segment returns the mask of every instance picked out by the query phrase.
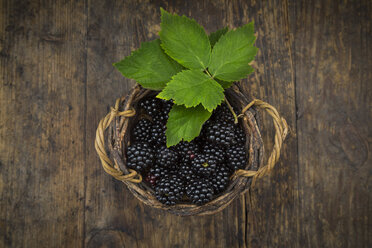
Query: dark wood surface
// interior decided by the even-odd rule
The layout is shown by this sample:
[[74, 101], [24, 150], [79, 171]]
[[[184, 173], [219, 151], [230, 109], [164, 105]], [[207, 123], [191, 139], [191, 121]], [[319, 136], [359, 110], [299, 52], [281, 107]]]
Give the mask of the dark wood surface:
[[[348, 1], [253, 1], [133, 1], [90, 0], [86, 1], [54, 1], [0, 0], [0, 247], [372, 247], [372, 40], [372, 2], [368, 0]], [[258, 182], [250, 194], [243, 195], [220, 213], [203, 217], [178, 217], [147, 207], [135, 199], [122, 183], [104, 173], [94, 149], [95, 130], [99, 121], [114, 103], [115, 99], [127, 93], [135, 82], [123, 78], [111, 65], [126, 55], [143, 41], [154, 39], [159, 31], [159, 6], [168, 10], [193, 17], [210, 32], [227, 25], [232, 28], [254, 20], [258, 37], [256, 44], [260, 49], [255, 62], [256, 72], [241, 84], [248, 96], [264, 100], [277, 107], [288, 122], [291, 132], [284, 146], [281, 159], [273, 173]], [[273, 128], [270, 119], [264, 116], [263, 133], [267, 152], [272, 148]]]

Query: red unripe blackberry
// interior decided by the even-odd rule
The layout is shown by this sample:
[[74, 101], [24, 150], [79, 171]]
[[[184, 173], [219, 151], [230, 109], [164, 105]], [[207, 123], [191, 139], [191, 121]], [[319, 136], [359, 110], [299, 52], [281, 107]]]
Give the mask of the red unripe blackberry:
[[145, 181], [149, 183], [152, 187], [153, 189], [156, 185], [157, 177], [154, 175], [150, 173], [149, 172], [145, 178]]

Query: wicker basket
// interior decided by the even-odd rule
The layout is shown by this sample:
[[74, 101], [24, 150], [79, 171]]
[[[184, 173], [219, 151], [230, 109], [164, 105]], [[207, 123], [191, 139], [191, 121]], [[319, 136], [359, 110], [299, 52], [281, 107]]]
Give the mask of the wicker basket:
[[[227, 189], [219, 196], [206, 204], [200, 206], [189, 203], [185, 204], [179, 204], [172, 206], [167, 206], [157, 201], [154, 192], [146, 183], [142, 182], [142, 176], [134, 170], [130, 169], [126, 166], [126, 159], [125, 152], [126, 148], [130, 143], [130, 131], [133, 125], [140, 116], [136, 111], [138, 102], [144, 97], [156, 93], [152, 91], [144, 89], [137, 85], [130, 92], [127, 96], [116, 100], [115, 106], [107, 116], [100, 121], [96, 135], [95, 147], [100, 158], [104, 169], [107, 173], [126, 184], [131, 192], [142, 202], [152, 207], [162, 209], [177, 215], [187, 216], [190, 215], [201, 215], [212, 214], [220, 211], [230, 204], [238, 195], [246, 192], [254, 183], [256, 179], [264, 175], [272, 169], [279, 158], [281, 146], [288, 132], [286, 121], [280, 117], [275, 108], [268, 104], [260, 100], [254, 100], [249, 103], [247, 99], [236, 86], [226, 90], [226, 96], [230, 103], [242, 113], [238, 116], [247, 137], [246, 146], [248, 157], [247, 163], [244, 170], [239, 170], [235, 172]], [[258, 111], [259, 108], [266, 110], [273, 117], [274, 125], [276, 130], [274, 148], [268, 160], [267, 165], [263, 166], [263, 161], [264, 149], [260, 131], [260, 121]], [[105, 147], [105, 141], [104, 131], [108, 129], [108, 143]]]

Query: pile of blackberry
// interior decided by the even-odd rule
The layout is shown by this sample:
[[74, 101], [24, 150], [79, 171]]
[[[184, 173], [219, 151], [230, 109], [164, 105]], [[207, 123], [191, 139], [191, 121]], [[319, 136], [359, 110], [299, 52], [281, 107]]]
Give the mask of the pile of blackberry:
[[239, 125], [235, 125], [233, 116], [225, 103], [219, 106], [213, 113], [210, 119], [204, 124], [200, 136], [190, 142], [182, 142], [167, 149], [165, 133], [168, 114], [173, 105], [172, 101], [166, 101], [151, 97], [146, 97], [139, 102], [142, 119], [138, 120], [132, 131], [131, 144], [127, 149], [127, 166], [141, 173], [150, 187], [154, 189], [157, 198], [162, 204], [171, 205], [189, 202], [200, 205], [207, 203], [225, 191], [229, 184], [230, 178], [234, 171], [245, 167], [247, 160], [247, 155], [245, 151], [245, 133]]

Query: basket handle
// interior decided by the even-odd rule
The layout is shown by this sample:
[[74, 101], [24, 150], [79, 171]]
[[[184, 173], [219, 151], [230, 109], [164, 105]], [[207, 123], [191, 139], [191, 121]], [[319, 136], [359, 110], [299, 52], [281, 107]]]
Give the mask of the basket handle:
[[109, 113], [102, 119], [100, 121], [96, 132], [95, 147], [101, 161], [103, 167], [106, 172], [115, 178], [121, 181], [129, 181], [135, 183], [140, 183], [142, 180], [142, 176], [133, 169], [129, 169], [129, 174], [125, 175], [119, 168], [119, 167], [114, 159], [114, 164], [107, 155], [105, 148], [104, 136], [104, 132], [109, 126], [115, 117], [119, 116], [130, 117], [134, 116], [136, 113], [134, 109], [126, 110], [122, 112], [118, 111], [121, 98], [118, 98], [115, 103], [115, 107], [111, 109], [110, 113]]
[[280, 155], [280, 151], [283, 143], [288, 133], [288, 126], [286, 120], [280, 116], [277, 110], [271, 105], [259, 99], [256, 99], [251, 102], [244, 108], [239, 116], [240, 117], [244, 116], [245, 112], [254, 105], [264, 110], [272, 117], [276, 132], [274, 140], [274, 146], [272, 151], [268, 159], [267, 164], [256, 171], [250, 170], [244, 170], [240, 169], [235, 172], [234, 177], [236, 176], [253, 177], [252, 185], [254, 185], [255, 181], [259, 178], [265, 175], [272, 170], [279, 159]]

